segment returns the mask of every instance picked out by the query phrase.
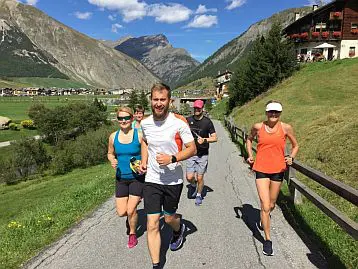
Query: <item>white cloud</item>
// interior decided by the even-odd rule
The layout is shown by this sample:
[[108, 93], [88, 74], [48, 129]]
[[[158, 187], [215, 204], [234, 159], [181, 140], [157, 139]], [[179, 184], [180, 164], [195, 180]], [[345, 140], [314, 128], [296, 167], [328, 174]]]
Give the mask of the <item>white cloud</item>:
[[217, 12], [217, 9], [215, 8], [207, 9], [205, 5], [202, 5], [200, 3], [195, 13], [197, 14], [201, 14], [209, 12]]
[[105, 9], [119, 11], [123, 17], [124, 22], [130, 22], [130, 21], [143, 18], [146, 14], [146, 10], [147, 4], [144, 2], [140, 2], [137, 0], [88, 0], [89, 3]]
[[188, 20], [192, 12], [190, 9], [180, 4], [179, 4], [172, 3], [167, 5], [163, 4], [155, 4], [151, 5], [148, 9], [148, 16], [152, 16], [155, 17], [155, 21], [159, 22], [174, 23], [180, 22]]
[[231, 10], [241, 6], [245, 4], [246, 2], [246, 0], [227, 0], [225, 1], [230, 3], [229, 5], [224, 8], [230, 10]]
[[35, 6], [38, 2], [40, 0], [24, 0], [20, 1], [22, 0], [17, 0], [18, 2], [23, 3], [29, 5]]
[[210, 40], [205, 40], [206, 43], [212, 43], [214, 41]]
[[123, 27], [123, 26], [117, 23], [113, 24], [112, 25], [111, 32], [116, 33], [118, 33], [118, 29], [124, 28]]
[[78, 19], [87, 20], [91, 18], [92, 14], [91, 12], [75, 12], [74, 14]]
[[214, 25], [217, 24], [218, 24], [217, 16], [209, 15], [196, 15], [193, 20], [193, 21], [189, 23], [186, 27], [187, 28], [209, 28]]
[[116, 20], [116, 15], [109, 15], [108, 18], [109, 20], [114, 21]]

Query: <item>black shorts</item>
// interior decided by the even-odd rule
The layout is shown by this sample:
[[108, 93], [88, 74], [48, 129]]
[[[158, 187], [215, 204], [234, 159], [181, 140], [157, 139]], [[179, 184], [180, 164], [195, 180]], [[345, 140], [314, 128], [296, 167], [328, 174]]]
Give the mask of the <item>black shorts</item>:
[[152, 183], [146, 182], [143, 189], [144, 207], [146, 214], [161, 214], [163, 209], [164, 214], [171, 215], [175, 213], [178, 207], [179, 202], [183, 187], [183, 184], [173, 185], [163, 185]]
[[128, 197], [130, 195], [142, 197], [144, 183], [139, 181], [135, 179], [130, 180], [122, 179], [120, 180], [116, 179], [116, 181], [115, 194], [117, 198], [126, 197]]
[[264, 172], [255, 171], [256, 173], [256, 179], [265, 178], [269, 178], [270, 180], [275, 181], [282, 182], [284, 177], [284, 172], [276, 173], [262, 173]]

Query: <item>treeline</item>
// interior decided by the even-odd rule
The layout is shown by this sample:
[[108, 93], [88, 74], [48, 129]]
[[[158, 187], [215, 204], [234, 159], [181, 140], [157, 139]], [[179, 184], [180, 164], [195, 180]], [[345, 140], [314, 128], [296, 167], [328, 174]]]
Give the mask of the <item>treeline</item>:
[[241, 59], [234, 70], [234, 74], [229, 86], [230, 95], [228, 108], [230, 112], [235, 106], [240, 106], [251, 100], [275, 85], [284, 79], [292, 75], [294, 71], [298, 69], [298, 64], [295, 55], [292, 42], [282, 37], [281, 33], [282, 29], [280, 24], [276, 22], [273, 24], [271, 29], [266, 37], [262, 36], [258, 37], [251, 46], [251, 50]]
[[78, 103], [61, 106], [51, 109], [47, 108], [41, 104], [36, 104], [29, 109], [29, 116], [34, 123], [39, 132], [44, 138], [40, 140], [36, 140], [33, 138], [25, 138], [15, 142], [10, 145], [10, 154], [1, 157], [0, 164], [0, 182], [5, 182], [10, 184], [29, 179], [40, 174], [63, 174], [68, 172], [75, 168], [84, 168], [105, 162], [108, 144], [108, 138], [110, 134], [115, 128], [107, 119], [108, 115], [106, 106], [101, 102], [96, 99], [93, 103]]

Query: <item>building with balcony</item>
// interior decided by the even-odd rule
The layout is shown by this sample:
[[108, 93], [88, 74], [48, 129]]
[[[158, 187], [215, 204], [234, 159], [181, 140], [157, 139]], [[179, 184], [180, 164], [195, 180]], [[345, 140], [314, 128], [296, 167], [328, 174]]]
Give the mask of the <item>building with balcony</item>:
[[216, 77], [215, 83], [216, 85], [216, 96], [219, 100], [220, 99], [223, 97], [227, 97], [229, 94], [229, 90], [228, 85], [231, 79], [233, 73], [231, 71], [227, 70], [221, 74], [219, 70], [219, 72], [217, 76]]
[[319, 8], [314, 4], [312, 12], [302, 17], [296, 14], [296, 20], [285, 28], [283, 32], [287, 37], [294, 41], [297, 56], [301, 60], [309, 61], [317, 59], [324, 59], [331, 60], [358, 57], [358, 0], [334, 0], [328, 4]]

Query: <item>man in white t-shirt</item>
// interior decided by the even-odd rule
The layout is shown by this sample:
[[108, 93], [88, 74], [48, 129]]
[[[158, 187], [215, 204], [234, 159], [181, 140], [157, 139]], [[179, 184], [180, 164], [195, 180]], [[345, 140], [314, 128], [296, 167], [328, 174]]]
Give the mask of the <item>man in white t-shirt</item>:
[[[194, 140], [189, 127], [186, 122], [169, 112], [169, 106], [171, 98], [171, 94], [169, 86], [162, 84], [155, 84], [151, 90], [151, 105], [153, 114], [141, 122], [143, 137], [141, 147], [142, 160], [141, 171], [146, 172], [145, 185], [143, 192], [144, 202], [144, 206], [147, 216], [147, 230], [148, 246], [154, 268], [159, 268], [161, 240], [160, 234], [159, 223], [161, 213], [164, 212], [164, 216], [165, 222], [171, 226], [173, 230], [173, 236], [170, 243], [170, 249], [174, 251], [179, 249], [183, 242], [185, 227], [184, 223], [181, 223], [180, 218], [176, 213], [181, 194], [183, 187], [183, 170], [180, 162], [187, 159], [196, 154], [196, 148]], [[181, 143], [184, 143], [185, 147], [182, 151]], [[177, 139], [179, 134], [180, 140]]]

